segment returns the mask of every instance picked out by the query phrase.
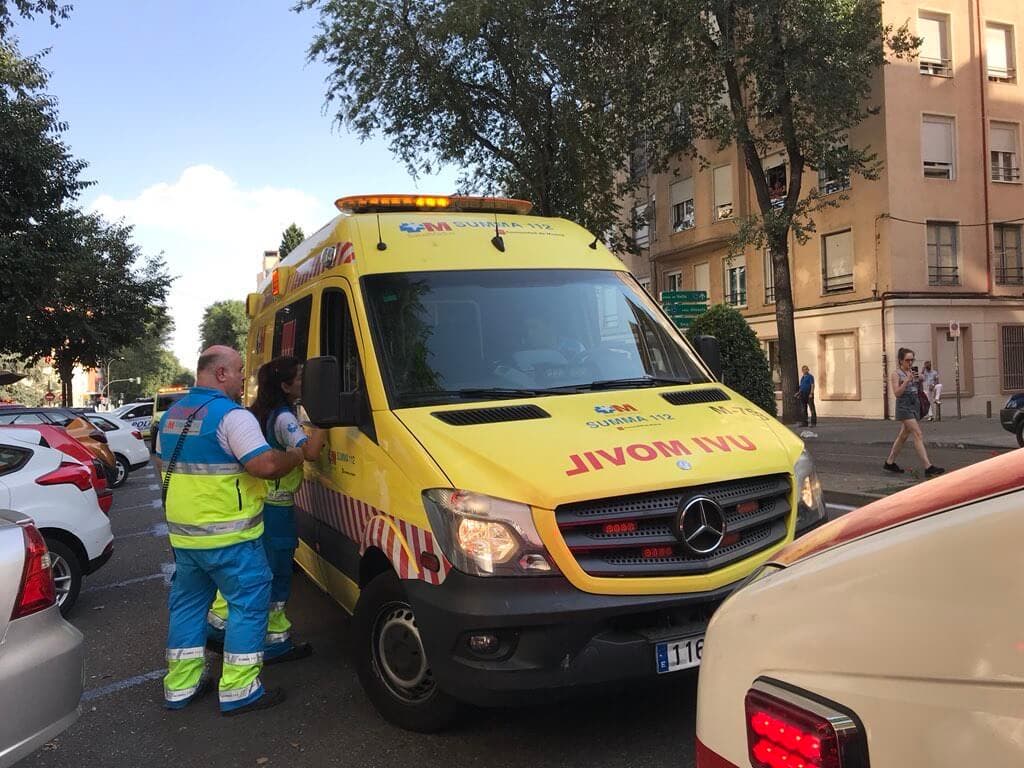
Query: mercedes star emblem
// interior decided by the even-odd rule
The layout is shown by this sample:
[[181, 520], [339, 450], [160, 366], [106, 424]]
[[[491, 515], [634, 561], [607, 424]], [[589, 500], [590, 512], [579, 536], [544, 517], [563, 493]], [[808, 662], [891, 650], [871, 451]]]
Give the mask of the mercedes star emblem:
[[718, 549], [724, 540], [726, 529], [725, 515], [721, 507], [713, 500], [704, 496], [698, 496], [687, 501], [680, 511], [677, 522], [677, 534], [692, 554], [707, 555]]

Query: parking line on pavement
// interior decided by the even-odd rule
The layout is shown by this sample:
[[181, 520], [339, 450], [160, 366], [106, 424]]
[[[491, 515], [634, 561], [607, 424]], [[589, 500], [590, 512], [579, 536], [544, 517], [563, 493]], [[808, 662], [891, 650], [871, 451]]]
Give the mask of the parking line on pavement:
[[161, 537], [168, 534], [168, 530], [166, 522], [157, 522], [146, 529], [117, 535], [115, 539], [135, 538], [133, 537], [148, 536]]
[[148, 486], [148, 490], [154, 491], [159, 490], [161, 489], [161, 485], [157, 484], [152, 484]]
[[124, 507], [118, 507], [116, 508], [118, 512], [130, 511], [140, 509], [159, 508], [162, 504], [161, 500], [157, 499], [145, 504], [135, 505]]
[[166, 669], [157, 669], [146, 673], [112, 683], [101, 687], [89, 689], [83, 692], [81, 699], [82, 702], [87, 702], [154, 680], [162, 678], [166, 673]]
[[107, 589], [129, 586], [135, 584], [159, 579], [163, 579], [166, 585], [170, 584], [174, 571], [174, 563], [166, 563], [161, 565], [161, 573], [146, 575], [147, 576], [136, 577], [113, 583], [93, 586], [83, 589], [82, 592], [89, 593]]

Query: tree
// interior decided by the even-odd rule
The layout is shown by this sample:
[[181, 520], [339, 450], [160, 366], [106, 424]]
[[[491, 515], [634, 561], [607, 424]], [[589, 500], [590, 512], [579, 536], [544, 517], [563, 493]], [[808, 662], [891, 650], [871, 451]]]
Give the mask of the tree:
[[[65, 5], [53, 0], [13, 0], [15, 10], [24, 18], [31, 19], [40, 14], [48, 14], [51, 25], [59, 26], [61, 20], [67, 19], [72, 9], [72, 5]], [[5, 37], [10, 30], [13, 21], [9, 0], [0, 0], [0, 38]]]
[[14, 319], [13, 327], [3, 329], [0, 351], [10, 352], [29, 362], [52, 355], [62, 386], [62, 403], [71, 404], [71, 380], [75, 365], [95, 367], [115, 351], [133, 341], [145, 331], [146, 323], [163, 311], [171, 280], [160, 257], [141, 259], [139, 248], [131, 240], [132, 228], [122, 223], [108, 224], [99, 215], [67, 210], [51, 223], [48, 236], [59, 267], [50, 276], [45, 294], [27, 297], [32, 311]]
[[305, 236], [302, 229], [293, 222], [283, 231], [281, 241], [279, 247], [279, 258], [283, 260], [287, 255], [305, 239]]
[[[804, 187], [805, 170], [826, 170], [829, 178], [845, 181], [853, 175], [876, 179], [881, 166], [869, 147], [852, 144], [850, 130], [878, 111], [871, 101], [872, 87], [887, 56], [911, 56], [919, 42], [906, 31], [882, 25], [879, 0], [642, 0], [629, 20], [634, 47], [622, 62], [625, 77], [642, 84], [646, 105], [642, 135], [646, 150], [661, 168], [669, 158], [684, 152], [706, 164], [697, 147], [701, 139], [717, 149], [737, 143], [756, 198], [756, 210], [738, 223], [732, 247], [735, 253], [749, 246], [770, 249], [773, 264], [782, 390], [789, 393], [797, 390], [797, 361], [789, 262], [789, 234], [803, 244], [814, 230], [813, 213], [840, 201]], [[782, 148], [790, 176], [784, 192], [771, 189], [761, 157]], [[783, 398], [783, 419], [793, 421], [798, 407], [791, 398]]]
[[769, 363], [755, 333], [739, 311], [725, 303], [710, 307], [707, 312], [694, 319], [687, 331], [688, 337], [692, 340], [701, 335], [713, 335], [719, 340], [721, 354], [723, 383], [772, 415], [776, 415], [776, 401]]
[[627, 161], [623, 151], [635, 129], [636, 113], [618, 107], [633, 91], [632, 84], [623, 84], [603, 53], [620, 42], [621, 18], [633, 13], [632, 4], [623, 0], [568, 2], [529, 0], [299, 0], [296, 10], [320, 8], [320, 29], [310, 49], [310, 59], [323, 59], [329, 67], [327, 102], [336, 108], [336, 120], [364, 138], [381, 132], [412, 174], [432, 173], [437, 166], [451, 163], [466, 169], [459, 184], [465, 191], [509, 195], [530, 199], [541, 216], [566, 216], [601, 234], [613, 232], [618, 212], [617, 196], [629, 179], [619, 173]]
[[200, 327], [201, 350], [213, 345], [225, 345], [237, 350], [244, 355], [249, 325], [249, 320], [246, 314], [244, 302], [236, 300], [226, 300], [213, 303], [205, 308]]

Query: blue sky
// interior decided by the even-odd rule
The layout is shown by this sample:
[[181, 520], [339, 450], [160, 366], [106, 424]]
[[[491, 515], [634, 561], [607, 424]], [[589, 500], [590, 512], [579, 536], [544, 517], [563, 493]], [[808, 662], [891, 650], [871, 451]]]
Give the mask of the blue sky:
[[71, 125], [66, 137], [75, 155], [91, 163], [84, 176], [96, 182], [80, 199], [85, 206], [136, 225], [136, 238], [147, 254], [163, 251], [172, 273], [179, 275], [169, 301], [177, 327], [172, 348], [187, 366], [192, 367], [198, 350], [198, 324], [204, 306], [218, 299], [241, 298], [254, 289], [262, 249], [276, 248], [282, 228], [294, 220], [310, 234], [334, 214], [333, 199], [346, 194], [416, 190], [441, 193], [453, 191], [457, 169], [415, 183], [379, 137], [363, 144], [333, 124], [333, 116], [324, 113], [326, 66], [306, 61], [306, 52], [315, 32], [317, 13], [292, 13], [289, 0], [174, 0], [75, 0], [71, 18], [54, 30], [45, 19], [17, 23], [14, 30], [24, 54], [52, 48], [44, 63], [52, 74], [50, 90], [59, 100], [61, 117]]

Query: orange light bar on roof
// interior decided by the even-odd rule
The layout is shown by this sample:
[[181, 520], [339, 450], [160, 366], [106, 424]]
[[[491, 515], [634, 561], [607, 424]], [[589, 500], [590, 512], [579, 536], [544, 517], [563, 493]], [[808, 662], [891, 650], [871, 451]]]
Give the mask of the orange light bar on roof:
[[340, 198], [335, 203], [336, 207], [343, 212], [360, 213], [403, 211], [449, 210], [464, 212], [499, 212], [526, 215], [532, 210], [532, 203], [524, 200], [505, 198], [474, 196], [392, 195], [359, 195]]

